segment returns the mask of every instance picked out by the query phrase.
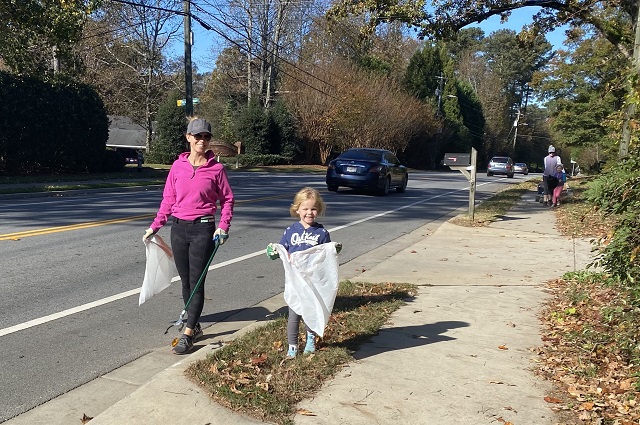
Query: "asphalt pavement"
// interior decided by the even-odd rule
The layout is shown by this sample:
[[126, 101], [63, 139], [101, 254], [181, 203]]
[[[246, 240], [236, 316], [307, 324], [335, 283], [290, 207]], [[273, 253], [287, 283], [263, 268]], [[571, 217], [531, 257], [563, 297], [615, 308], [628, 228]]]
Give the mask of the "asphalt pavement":
[[[592, 258], [589, 240], [562, 237], [556, 229], [554, 211], [535, 201], [535, 192], [531, 191], [500, 220], [487, 227], [460, 227], [447, 222], [439, 226], [430, 224], [340, 266], [340, 279], [375, 283], [412, 283], [419, 286], [418, 296], [395, 313], [379, 333], [355, 353], [356, 360], [345, 367], [312, 398], [298, 405], [315, 416], [295, 415], [295, 424], [456, 424], [469, 425], [503, 423], [535, 425], [553, 425], [558, 419], [543, 398], [551, 393], [551, 384], [535, 375], [535, 347], [542, 345], [540, 337], [541, 324], [537, 316], [546, 296], [545, 282], [569, 271], [582, 270]], [[230, 340], [262, 323], [285, 306], [281, 294], [207, 329], [199, 350], [186, 357], [168, 356], [169, 348], [114, 371], [86, 385], [8, 421], [8, 425], [69, 424], [78, 423], [84, 414], [94, 416], [89, 425], [179, 425], [258, 424], [260, 420], [239, 415], [213, 402], [205, 391], [185, 377], [184, 371], [192, 363], [221, 346], [221, 342]]]

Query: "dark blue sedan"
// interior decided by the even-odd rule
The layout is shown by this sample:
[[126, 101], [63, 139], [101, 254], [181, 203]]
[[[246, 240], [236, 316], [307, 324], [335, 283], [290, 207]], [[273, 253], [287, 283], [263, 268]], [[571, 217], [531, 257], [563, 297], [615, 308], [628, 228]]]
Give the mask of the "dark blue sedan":
[[381, 195], [387, 195], [392, 187], [398, 192], [405, 192], [408, 181], [408, 170], [397, 158], [392, 152], [383, 149], [363, 148], [352, 148], [343, 152], [329, 163], [326, 176], [326, 183], [329, 191], [337, 191], [340, 186], [358, 189], [365, 189]]

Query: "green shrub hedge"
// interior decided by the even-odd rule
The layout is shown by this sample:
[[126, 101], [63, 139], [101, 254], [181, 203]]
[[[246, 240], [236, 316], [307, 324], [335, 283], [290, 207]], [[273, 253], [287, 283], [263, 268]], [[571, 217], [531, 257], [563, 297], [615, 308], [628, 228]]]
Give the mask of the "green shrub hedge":
[[115, 162], [106, 158], [106, 144], [108, 137], [108, 120], [104, 104], [94, 89], [89, 86], [64, 78], [47, 81], [0, 72], [0, 174], [10, 175], [48, 173], [75, 173], [103, 171], [114, 166]]
[[285, 156], [273, 154], [242, 154], [238, 156], [238, 162], [243, 166], [259, 166], [282, 165], [289, 165], [293, 163], [293, 158]]

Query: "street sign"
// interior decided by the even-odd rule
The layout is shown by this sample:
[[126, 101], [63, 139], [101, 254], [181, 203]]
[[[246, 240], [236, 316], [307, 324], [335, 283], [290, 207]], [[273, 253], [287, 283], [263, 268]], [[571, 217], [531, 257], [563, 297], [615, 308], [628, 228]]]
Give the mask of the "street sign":
[[[182, 100], [177, 100], [177, 106], [185, 106], [186, 104], [186, 99], [180, 99]], [[192, 101], [193, 104], [199, 104], [199, 98], [193, 98]]]

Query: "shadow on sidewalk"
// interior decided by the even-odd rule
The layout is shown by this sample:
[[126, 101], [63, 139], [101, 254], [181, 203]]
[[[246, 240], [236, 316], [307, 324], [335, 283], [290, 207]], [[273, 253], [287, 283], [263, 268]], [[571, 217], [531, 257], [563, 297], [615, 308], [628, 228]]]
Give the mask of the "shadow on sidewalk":
[[281, 307], [275, 311], [271, 311], [261, 306], [242, 309], [238, 309], [220, 312], [213, 314], [201, 315], [200, 320], [204, 329], [216, 323], [225, 322], [256, 322], [269, 321], [287, 314], [287, 307]]
[[381, 329], [377, 336], [372, 338], [370, 342], [361, 346], [359, 350], [354, 353], [354, 358], [360, 360], [390, 351], [412, 348], [434, 343], [449, 341], [457, 339], [443, 334], [452, 329], [468, 327], [470, 323], [459, 321], [445, 321], [436, 323], [413, 326], [387, 328]]

